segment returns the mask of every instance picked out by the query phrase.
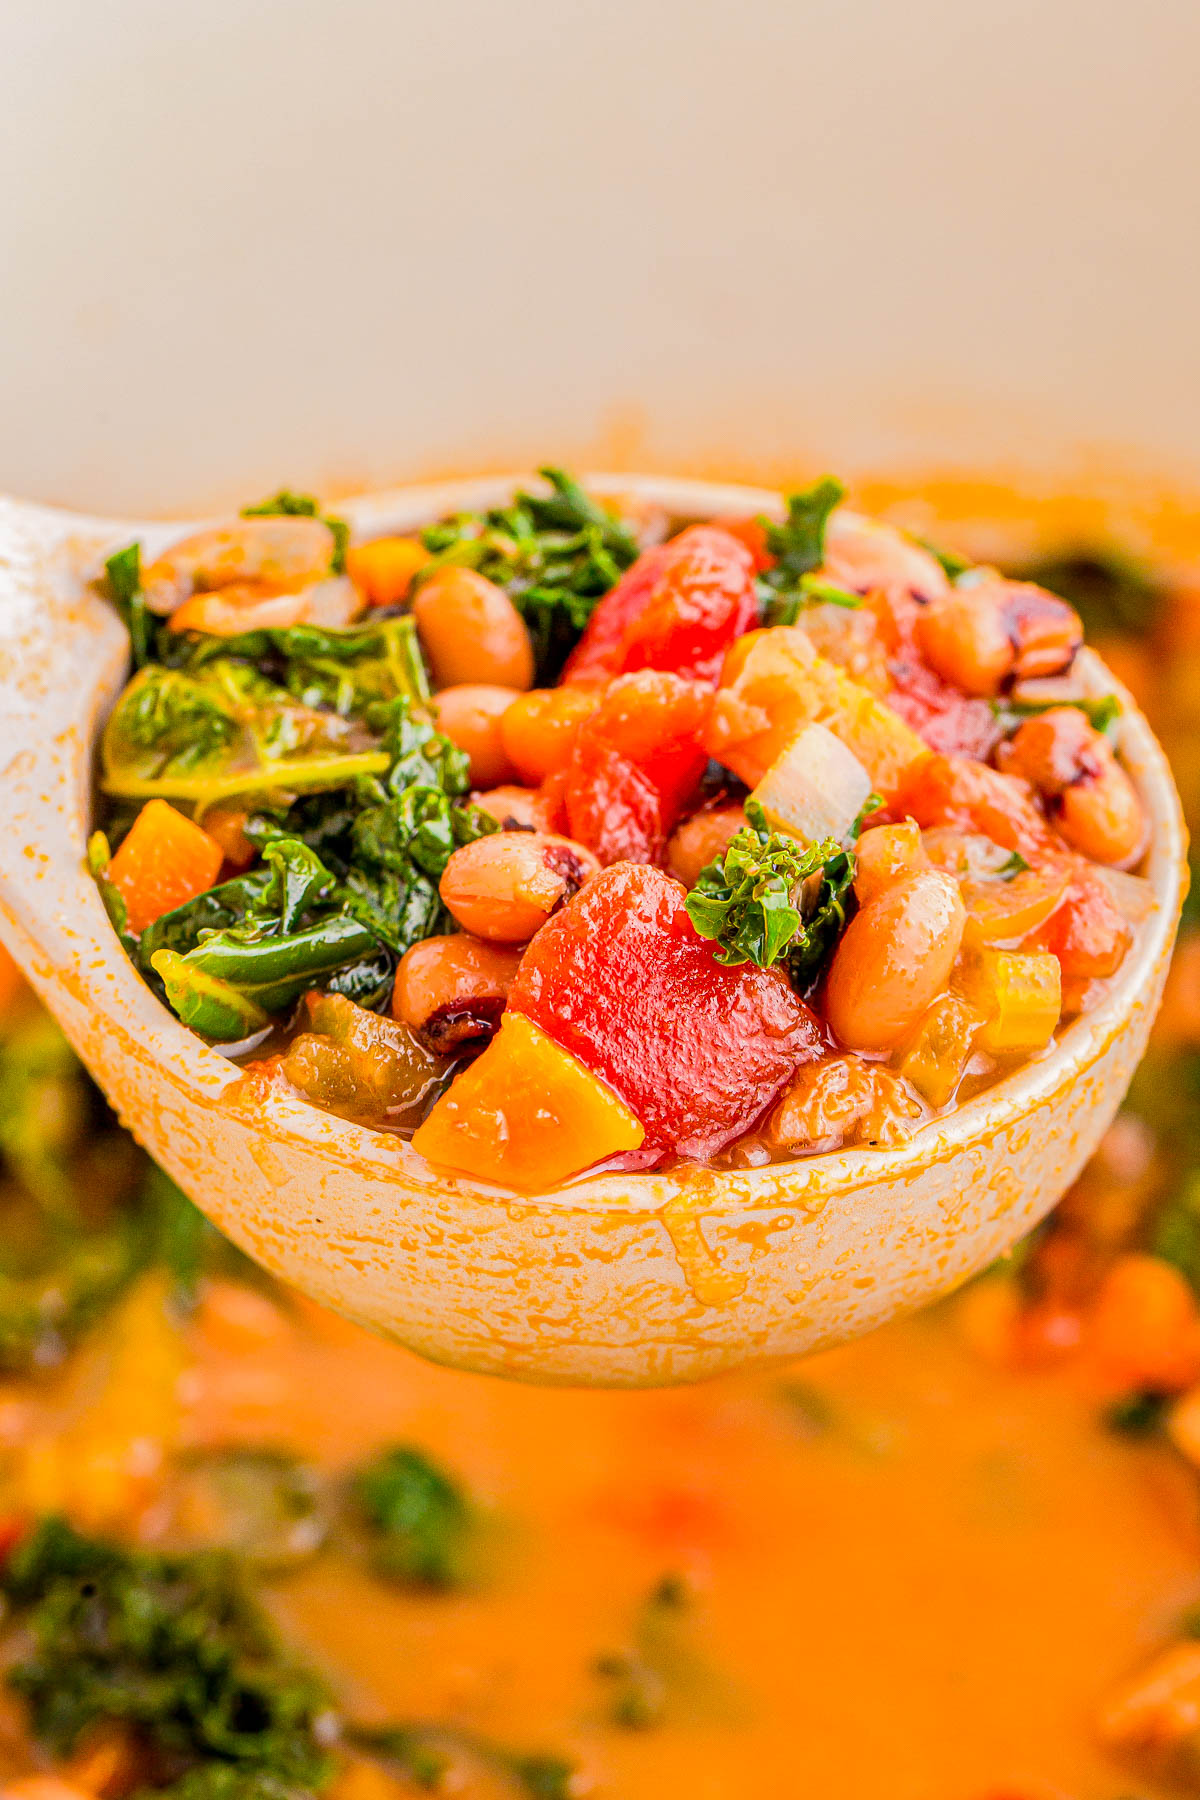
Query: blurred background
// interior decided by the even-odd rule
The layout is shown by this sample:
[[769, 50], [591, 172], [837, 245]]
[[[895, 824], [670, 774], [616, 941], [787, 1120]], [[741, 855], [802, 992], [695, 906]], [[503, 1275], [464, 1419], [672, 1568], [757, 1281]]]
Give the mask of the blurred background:
[[1097, 7], [1092, 0], [741, 0], [644, 0], [634, 5], [343, 0], [178, 3], [45, 0], [7, 9], [0, 73], [1, 488], [78, 507], [138, 514], [194, 510], [286, 482], [330, 491], [423, 474], [553, 460], [740, 472], [829, 465], [845, 472], [962, 464], [1059, 473], [1104, 459], [1183, 477], [1200, 466], [1200, 366], [1196, 352], [1199, 10], [1188, 0]]
[[[270, 1282], [233, 1251], [130, 1141], [10, 965], [0, 972], [0, 1800], [400, 1800], [434, 1792], [472, 1800], [792, 1800], [1175, 1800], [1200, 1788], [1200, 941], [1189, 919], [1150, 1056], [1099, 1157], [1033, 1240], [935, 1310], [803, 1366], [680, 1392], [616, 1394], [526, 1390], [426, 1366]], [[278, 0], [47, 0], [6, 9], [0, 65], [0, 489], [77, 508], [137, 516], [197, 513], [290, 485], [331, 494], [416, 476], [556, 462], [790, 480], [831, 468], [954, 548], [1002, 561], [1067, 594], [1166, 742], [1194, 827], [1200, 822], [1200, 107], [1200, 9], [1190, 0], [1097, 6], [1093, 0], [642, 0], [633, 4]]]

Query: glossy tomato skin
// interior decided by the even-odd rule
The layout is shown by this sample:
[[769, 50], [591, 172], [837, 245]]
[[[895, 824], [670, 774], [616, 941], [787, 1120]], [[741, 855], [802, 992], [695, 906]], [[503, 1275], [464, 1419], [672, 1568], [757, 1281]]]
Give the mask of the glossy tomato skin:
[[622, 861], [652, 864], [662, 857], [668, 834], [661, 796], [649, 777], [605, 741], [589, 737], [576, 751], [565, 775], [563, 794], [567, 835], [589, 848], [605, 866]]
[[668, 542], [646, 550], [600, 602], [564, 670], [564, 683], [586, 683], [644, 669], [670, 670], [682, 676], [715, 684], [728, 646], [753, 626], [757, 617], [754, 558], [743, 542], [715, 525], [698, 525], [689, 527]]
[[701, 737], [712, 701], [709, 688], [669, 672], [648, 669], [613, 680], [593, 714], [580, 724], [564, 778], [563, 793], [567, 833], [591, 849], [603, 863], [661, 861], [669, 834], [695, 793], [708, 761]]
[[529, 1017], [615, 1090], [644, 1124], [647, 1148], [700, 1158], [714, 1154], [752, 1127], [772, 1105], [797, 1067], [822, 1053], [821, 1027], [780, 971], [745, 965], [729, 969], [715, 961], [710, 944], [696, 933], [685, 911], [683, 886], [655, 868], [619, 864], [600, 873], [537, 933], [523, 959], [507, 1003]]

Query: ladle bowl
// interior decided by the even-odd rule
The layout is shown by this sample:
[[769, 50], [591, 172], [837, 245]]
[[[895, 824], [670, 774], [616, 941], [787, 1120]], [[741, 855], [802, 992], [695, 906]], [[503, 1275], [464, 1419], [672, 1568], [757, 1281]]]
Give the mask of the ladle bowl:
[[[529, 1199], [435, 1171], [398, 1138], [348, 1123], [279, 1093], [252, 1111], [230, 1099], [236, 1067], [172, 1018], [125, 957], [85, 866], [96, 736], [128, 670], [128, 639], [114, 611], [88, 585], [108, 553], [139, 536], [150, 556], [194, 525], [100, 521], [0, 498], [0, 934], [125, 1123], [218, 1227], [269, 1270], [342, 1313], [441, 1363], [535, 1381], [626, 1386], [675, 1383], [827, 1347], [943, 1295], [1008, 1248], [1049, 1210], [1090, 1156], [1124, 1096], [1159, 1002], [1186, 882], [1186, 835], [1167, 761], [1134, 702], [1089, 651], [1081, 659], [1088, 691], [1121, 696], [1123, 757], [1152, 821], [1146, 872], [1155, 902], [1108, 993], [1043, 1055], [891, 1150], [848, 1150], [745, 1171], [687, 1167], [657, 1173], [597, 1175]], [[401, 489], [338, 505], [358, 537], [419, 527], [445, 513], [507, 499], [516, 477]], [[590, 479], [596, 492], [635, 491], [681, 516], [779, 510], [777, 494], [698, 482], [622, 476]]]

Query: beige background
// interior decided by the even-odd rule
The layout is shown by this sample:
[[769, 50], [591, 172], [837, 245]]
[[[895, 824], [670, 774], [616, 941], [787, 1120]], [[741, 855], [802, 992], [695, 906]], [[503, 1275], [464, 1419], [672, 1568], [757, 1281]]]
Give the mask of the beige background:
[[157, 512], [245, 496], [279, 481], [344, 486], [449, 468], [519, 462], [548, 454], [741, 469], [780, 459], [848, 467], [961, 460], [1060, 464], [1082, 445], [1109, 444], [1187, 472], [1200, 470], [1200, 103], [1200, 9], [1195, 0], [690, 0], [341, 0], [37, 0], [8, 0], [0, 76], [0, 488], [98, 509]]

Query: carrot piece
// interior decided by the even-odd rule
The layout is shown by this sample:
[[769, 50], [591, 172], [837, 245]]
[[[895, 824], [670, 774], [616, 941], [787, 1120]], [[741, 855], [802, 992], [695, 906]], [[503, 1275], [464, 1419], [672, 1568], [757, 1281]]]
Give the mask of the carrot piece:
[[606, 1158], [641, 1147], [644, 1128], [616, 1094], [523, 1014], [505, 1013], [496, 1040], [452, 1084], [414, 1135], [413, 1148], [435, 1164], [527, 1192], [548, 1188]]
[[108, 866], [107, 877], [125, 901], [130, 931], [138, 934], [162, 915], [201, 894], [216, 883], [223, 861], [223, 849], [214, 839], [160, 797], [147, 802]]
[[377, 606], [395, 605], [407, 599], [414, 576], [431, 558], [431, 554], [416, 537], [392, 536], [378, 539], [347, 549], [345, 570], [370, 604]]

